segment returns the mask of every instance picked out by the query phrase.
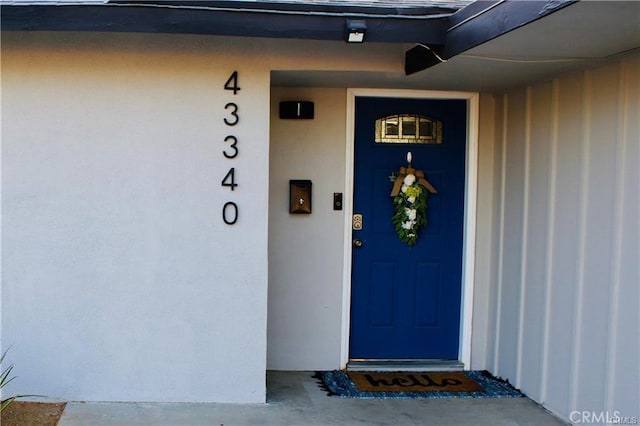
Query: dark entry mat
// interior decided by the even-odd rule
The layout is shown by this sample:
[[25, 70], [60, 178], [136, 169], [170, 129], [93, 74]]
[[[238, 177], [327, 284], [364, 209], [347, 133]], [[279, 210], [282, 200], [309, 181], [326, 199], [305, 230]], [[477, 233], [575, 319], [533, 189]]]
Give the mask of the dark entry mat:
[[455, 372], [439, 372], [429, 373], [407, 372], [348, 372], [347, 375], [360, 391], [369, 392], [458, 392], [485, 391], [480, 385], [462, 372], [453, 371]]
[[440, 372], [360, 372], [328, 371], [316, 373], [315, 377], [321, 381], [321, 385], [330, 395], [348, 398], [474, 398], [499, 397], [523, 397], [522, 393], [507, 382], [496, 378], [486, 371]]

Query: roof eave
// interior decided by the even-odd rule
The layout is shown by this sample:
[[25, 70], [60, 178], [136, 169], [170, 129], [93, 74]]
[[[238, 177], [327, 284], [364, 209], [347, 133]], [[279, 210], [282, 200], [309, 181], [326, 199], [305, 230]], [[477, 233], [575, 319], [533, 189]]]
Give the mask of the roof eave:
[[211, 9], [175, 7], [147, 7], [143, 5], [119, 5], [115, 4], [85, 5], [2, 5], [1, 21], [2, 31], [81, 31], [126, 32], [216, 35], [254, 37], [330, 40], [337, 41], [344, 40], [346, 20], [354, 18], [366, 20], [367, 27], [366, 42], [400, 43], [425, 42], [435, 44], [443, 44], [448, 26], [448, 15], [421, 16], [371, 15], [340, 13], [295, 13], [277, 10]]
[[426, 42], [411, 49], [405, 54], [405, 71], [407, 75], [429, 68], [477, 46], [558, 11], [578, 1], [579, 0], [549, 0], [545, 1], [531, 0], [514, 1], [500, 0], [481, 0], [471, 4], [449, 17], [450, 26], [447, 30], [444, 46], [432, 46]]

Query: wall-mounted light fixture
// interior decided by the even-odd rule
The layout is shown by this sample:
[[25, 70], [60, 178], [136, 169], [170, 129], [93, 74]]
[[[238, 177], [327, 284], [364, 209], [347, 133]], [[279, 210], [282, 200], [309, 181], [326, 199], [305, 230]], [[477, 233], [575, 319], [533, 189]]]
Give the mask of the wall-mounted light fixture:
[[364, 42], [364, 38], [367, 30], [367, 26], [366, 21], [362, 20], [346, 20], [346, 26], [345, 41], [349, 43], [360, 43]]

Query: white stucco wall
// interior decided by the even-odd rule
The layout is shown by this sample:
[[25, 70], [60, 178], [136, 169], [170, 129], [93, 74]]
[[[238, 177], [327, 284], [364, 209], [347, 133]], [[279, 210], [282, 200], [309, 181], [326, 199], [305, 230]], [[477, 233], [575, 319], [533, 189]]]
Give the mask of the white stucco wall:
[[[269, 71], [255, 64], [231, 45], [213, 47], [205, 51], [145, 47], [145, 38], [131, 40], [119, 36], [107, 42], [60, 35], [54, 48], [41, 38], [32, 43], [3, 34], [2, 71], [2, 227], [3, 265], [2, 336], [18, 377], [9, 391], [75, 400], [263, 402], [265, 398], [267, 263], [268, 143]], [[235, 201], [241, 210], [237, 224], [229, 227], [222, 222], [221, 209], [226, 201]], [[240, 153], [235, 160], [225, 159], [221, 153], [227, 133], [238, 136]], [[240, 123], [232, 129], [223, 123], [225, 103], [233, 101], [239, 105]], [[222, 87], [233, 70], [238, 70], [241, 90], [236, 97]], [[233, 193], [219, 184], [231, 166], [235, 168], [239, 185]]]
[[[346, 89], [274, 88], [271, 95], [272, 120], [271, 125], [269, 279], [268, 353], [268, 369], [294, 370], [335, 369], [340, 367], [341, 320], [342, 314], [344, 210], [333, 211], [333, 192], [345, 192]], [[313, 184], [313, 210], [311, 215], [289, 214], [289, 179], [311, 179]], [[287, 100], [305, 100], [315, 102], [315, 116], [314, 120], [282, 120], [278, 118], [279, 102]]]
[[509, 380], [529, 396], [567, 420], [580, 421], [582, 412], [639, 418], [639, 396], [640, 320], [638, 311], [640, 272], [638, 267], [639, 211], [640, 128], [638, 124], [640, 113], [640, 56], [635, 54], [601, 67], [559, 77], [554, 80], [511, 91], [496, 97], [495, 194], [493, 240], [494, 252], [491, 293], [487, 356], [489, 370]]

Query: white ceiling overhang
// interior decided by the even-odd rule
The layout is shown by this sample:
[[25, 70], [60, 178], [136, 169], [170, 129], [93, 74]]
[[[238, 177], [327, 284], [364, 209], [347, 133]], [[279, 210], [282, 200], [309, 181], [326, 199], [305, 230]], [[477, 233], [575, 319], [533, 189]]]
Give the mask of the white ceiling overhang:
[[[407, 76], [400, 68], [396, 73], [356, 72], [309, 72], [305, 73], [273, 72], [273, 84], [289, 86], [302, 85], [328, 87], [390, 87], [394, 88], [481, 91], [499, 91], [551, 78], [560, 74], [601, 64], [617, 56], [639, 50], [640, 43], [640, 1], [579, 1], [556, 12], [487, 41], [460, 53], [444, 62]], [[415, 45], [408, 44], [404, 47], [408, 50]]]
[[402, 50], [432, 57], [427, 63], [418, 63], [407, 76], [402, 68], [409, 64], [397, 64], [398, 72], [332, 71], [273, 71], [272, 78], [273, 85], [332, 87], [378, 87], [486, 91], [496, 91], [545, 79], [561, 73], [598, 64], [618, 55], [638, 49], [640, 42], [640, 1], [579, 1], [555, 0], [537, 1], [494, 0], [490, 1], [444, 0], [425, 2], [417, 0], [325, 0], [307, 1], [285, 0], [249, 1], [176, 1], [68, 0], [1, 1], [2, 31], [107, 31], [203, 34], [343, 41], [346, 20], [350, 18], [366, 19], [368, 27], [365, 43], [394, 43]]

